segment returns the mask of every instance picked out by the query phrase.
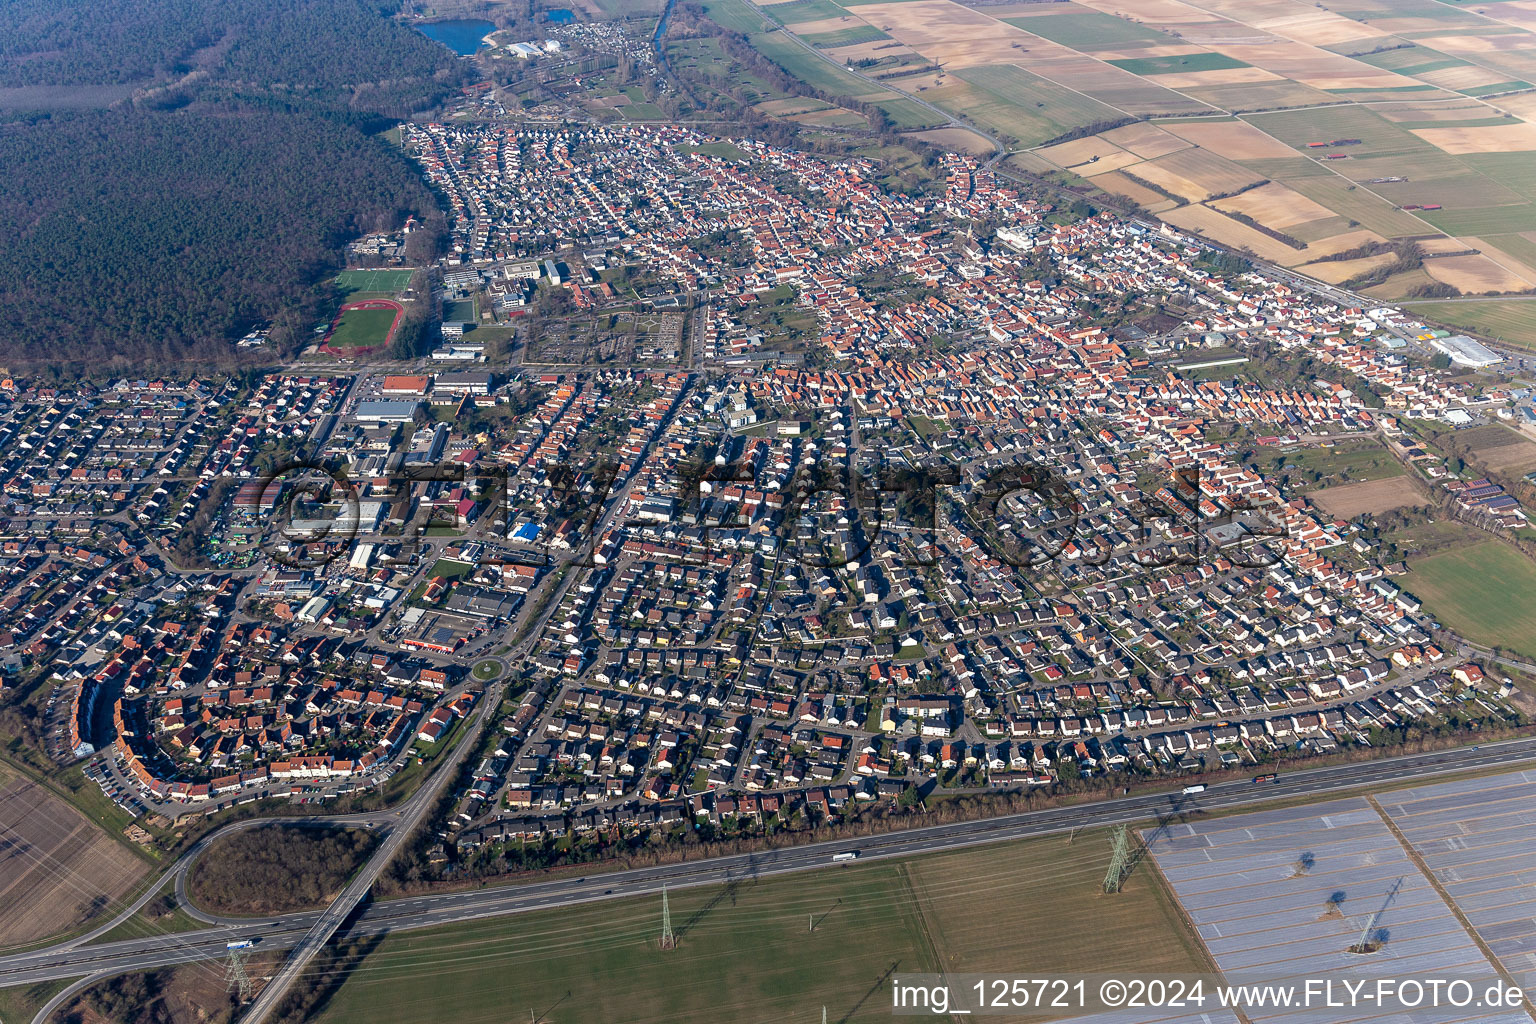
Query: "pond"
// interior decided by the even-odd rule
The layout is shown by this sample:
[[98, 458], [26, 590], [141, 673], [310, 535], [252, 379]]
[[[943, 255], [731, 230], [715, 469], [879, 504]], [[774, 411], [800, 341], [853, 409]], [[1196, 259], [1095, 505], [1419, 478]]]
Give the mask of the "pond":
[[461, 19], [417, 24], [416, 29], [428, 37], [447, 46], [460, 56], [472, 56], [483, 44], [483, 38], [495, 30], [496, 26], [487, 20]]
[[573, 11], [566, 9], [552, 9], [544, 12], [545, 20], [555, 24], [568, 24], [575, 21], [575, 16]]

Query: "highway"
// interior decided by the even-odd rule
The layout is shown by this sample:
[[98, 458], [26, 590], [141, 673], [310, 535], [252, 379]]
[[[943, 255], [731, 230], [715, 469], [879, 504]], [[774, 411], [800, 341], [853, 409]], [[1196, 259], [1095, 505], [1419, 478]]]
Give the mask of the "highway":
[[459, 741], [423, 785], [395, 813], [396, 820], [377, 849], [337, 898], [322, 912], [312, 917], [309, 926], [292, 946], [293, 952], [285, 961], [275, 977], [262, 989], [241, 1019], [248, 1024], [263, 1024], [313, 957], [322, 950], [336, 932], [364, 901], [381, 872], [395, 857], [433, 808], [448, 783], [456, 777], [458, 763], [477, 743], [489, 709], [497, 708], [501, 702], [502, 686], [497, 683], [484, 695]]
[[[548, 881], [407, 898], [366, 906], [347, 934], [371, 935], [658, 893], [664, 884], [673, 889], [829, 867], [834, 853], [857, 851], [862, 861], [916, 855], [1090, 827], [1161, 819], [1171, 815], [1242, 807], [1298, 797], [1324, 798], [1353, 788], [1426, 778], [1451, 772], [1506, 767], [1536, 760], [1536, 737], [1365, 762], [1286, 772], [1277, 783], [1234, 782], [1214, 784], [1200, 794], [1167, 793], [1140, 795], [965, 822], [924, 827], [756, 853]], [[68, 945], [0, 958], [0, 987], [91, 975], [103, 976], [225, 956], [225, 943], [238, 938], [259, 938], [258, 950], [301, 948], [312, 956], [318, 934], [331, 935], [338, 902], [326, 911], [289, 915], [171, 935], [121, 941], [82, 948]], [[410, 829], [395, 829], [390, 836], [407, 834]]]

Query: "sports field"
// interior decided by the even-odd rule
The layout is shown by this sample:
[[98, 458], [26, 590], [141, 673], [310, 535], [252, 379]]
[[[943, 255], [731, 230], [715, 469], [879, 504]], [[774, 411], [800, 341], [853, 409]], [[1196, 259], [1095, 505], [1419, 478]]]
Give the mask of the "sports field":
[[824, 1006], [831, 1021], [889, 1021], [891, 1012], [887, 972], [1011, 970], [1071, 971], [1091, 962], [1099, 969], [1197, 973], [1206, 969], [1200, 944], [1183, 927], [1169, 895], [1145, 862], [1130, 878], [1122, 895], [1105, 897], [1100, 890], [1110, 850], [1106, 831], [1092, 831], [885, 863], [839, 867], [718, 887], [674, 891], [669, 896], [677, 949], [659, 950], [660, 897], [619, 901], [389, 937], [361, 963], [319, 1019], [325, 1024], [370, 1024], [377, 1020], [447, 1020], [471, 1024], [517, 1021], [530, 1009], [562, 1024], [763, 1024], [819, 1020]]
[[1411, 562], [1411, 572], [1402, 578], [1403, 587], [1423, 601], [1425, 610], [1456, 631], [1477, 643], [1514, 649], [1529, 657], [1536, 657], [1536, 566], [1514, 549], [1496, 540], [1490, 539]]
[[405, 290], [410, 284], [413, 271], [408, 269], [362, 269], [343, 271], [337, 275], [336, 282], [338, 287], [345, 296], [363, 292], [397, 294]]
[[372, 299], [350, 304], [342, 308], [320, 350], [334, 353], [341, 352], [352, 353], [382, 348], [389, 344], [396, 324], [404, 311], [398, 303], [387, 300]]

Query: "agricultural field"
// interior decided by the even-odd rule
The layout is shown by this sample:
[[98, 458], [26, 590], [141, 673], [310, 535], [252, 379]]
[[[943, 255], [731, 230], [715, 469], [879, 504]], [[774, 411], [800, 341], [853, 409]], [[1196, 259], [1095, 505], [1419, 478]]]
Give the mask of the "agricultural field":
[[41, 785], [0, 768], [0, 821], [5, 822], [5, 842], [0, 847], [0, 947], [29, 943], [65, 931], [95, 916], [127, 892], [145, 872], [145, 862]]
[[855, 77], [837, 64], [822, 57], [818, 51], [809, 50], [781, 31], [751, 35], [751, 46], [791, 75], [826, 94], [837, 97], [849, 96], [879, 106], [899, 129], [919, 129], [933, 126], [943, 120], [899, 91], [870, 83]]
[[844, 27], [840, 25], [824, 31], [799, 33], [801, 38], [820, 49], [836, 48], [886, 40], [890, 37], [877, 28], [857, 21], [854, 25]]
[[1507, 471], [1521, 475], [1536, 470], [1536, 444], [1530, 438], [1497, 423], [1457, 432], [1455, 439], [1460, 443], [1468, 445], [1477, 461], [1494, 471]]
[[1004, 17], [1007, 23], [1052, 41], [1084, 52], [1142, 45], [1162, 46], [1177, 43], [1174, 38], [1142, 24], [1073, 3], [1044, 6], [1041, 13], [1020, 17]]
[[707, 16], [721, 26], [731, 31], [747, 34], [763, 31], [765, 19], [739, 0], [705, 0], [702, 6]]
[[1536, 659], [1536, 565], [1502, 542], [1490, 539], [1412, 561], [1409, 574], [1402, 578], [1403, 587], [1422, 600], [1425, 609], [1455, 631], [1477, 643], [1515, 650]]
[[1215, 52], [1197, 52], [1191, 53], [1151, 57], [1110, 60], [1112, 64], [1139, 76], [1149, 76], [1176, 73], [1223, 70], [1250, 67], [1245, 63]]
[[1384, 794], [1378, 799], [1383, 813], [1414, 850], [1468, 923], [1487, 944], [1489, 950], [1509, 970], [1522, 973], [1536, 967], [1536, 917], [1532, 913], [1530, 869], [1536, 849], [1536, 827], [1529, 815], [1529, 788], [1536, 774], [1528, 771], [1480, 779], [1466, 779]]
[[[1536, 851], [1536, 834], [1528, 813], [1528, 792], [1536, 773], [1524, 771], [1426, 785], [1322, 803], [1239, 814], [1143, 832], [1148, 848], [1229, 980], [1281, 981], [1346, 975], [1362, 978], [1443, 975], [1491, 979], [1508, 970], [1520, 975], [1533, 967], [1529, 866]], [[1524, 1012], [1483, 1007], [1470, 1013], [1445, 1007], [1411, 1016], [1426, 1023], [1458, 1021], [1509, 1024], [1528, 1019]], [[1403, 1019], [1383, 1005], [1360, 1019]]]
[[[1340, 267], [1317, 259], [1370, 242], [1407, 238], [1441, 242], [1466, 254], [1437, 259], [1371, 288], [1372, 296], [1400, 300], [1416, 288], [1449, 286], [1465, 296], [1536, 291], [1536, 89], [1536, 45], [1525, 33], [1536, 25], [1521, 5], [1322, 0], [1316, 5], [1261, 3], [1199, 7], [1163, 0], [1066, 0], [1060, 3], [968, 6], [949, 0], [789, 0], [761, 8], [783, 29], [768, 33], [738, 0], [712, 0], [723, 25], [754, 34], [752, 43], [790, 72], [828, 95], [852, 95], [882, 104], [903, 129], [935, 127], [934, 114], [899, 98], [905, 92], [1001, 139], [1016, 155], [1013, 165], [1070, 171], [1102, 190], [1217, 242], [1340, 283], [1372, 266]], [[882, 81], [883, 92], [847, 73], [837, 60], [883, 56], [865, 48], [888, 39], [901, 46], [898, 60], [932, 62], [941, 71]], [[1174, 141], [1165, 152], [1140, 152], [1115, 138], [1126, 120]], [[1245, 201], [1217, 204], [1250, 185], [1269, 190]], [[1268, 214], [1286, 199], [1289, 223], [1277, 225]], [[824, 60], [814, 47], [835, 48]]]
[[1432, 321], [1476, 333], [1506, 344], [1536, 351], [1536, 302], [1529, 301], [1489, 299], [1484, 301], [1464, 302], [1415, 302], [1404, 307], [1411, 312]]
[[1427, 503], [1406, 476], [1396, 476], [1350, 484], [1334, 485], [1309, 493], [1308, 498], [1331, 516], [1347, 520], [1359, 515], [1381, 513], [1397, 508], [1421, 505]]
[[[896, 861], [844, 867], [669, 893], [671, 917], [679, 945], [672, 951], [658, 950], [659, 898], [626, 900], [388, 937], [361, 962], [318, 1019], [324, 1024], [361, 1024], [381, 1018], [511, 1021], [531, 1007], [567, 1024], [629, 1022], [773, 1022], [818, 1019], [824, 1005], [830, 1021], [889, 1021], [888, 971], [1013, 970], [1021, 962], [1041, 971], [1081, 970], [1086, 956], [1102, 970], [1132, 969], [1196, 974], [1209, 969], [1198, 941], [1182, 924], [1168, 892], [1151, 866], [1143, 863], [1128, 879], [1124, 893], [1110, 898], [1100, 891], [1111, 851], [1105, 829]], [[572, 990], [583, 993], [580, 1002], [563, 998]]]

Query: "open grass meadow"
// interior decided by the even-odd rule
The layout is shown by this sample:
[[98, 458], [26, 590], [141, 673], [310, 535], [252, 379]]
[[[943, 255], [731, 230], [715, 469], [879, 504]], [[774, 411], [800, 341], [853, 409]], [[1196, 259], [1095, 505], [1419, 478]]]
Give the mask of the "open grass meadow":
[[1423, 601], [1425, 609], [1449, 627], [1477, 643], [1516, 650], [1528, 657], [1536, 657], [1536, 565], [1503, 542], [1489, 539], [1410, 562], [1410, 573], [1401, 579], [1404, 588]]
[[845, 13], [842, 7], [828, 0], [789, 0], [789, 2], [777, 3], [768, 6], [766, 10], [774, 18], [784, 24], [791, 24], [825, 20], [842, 17]]
[[673, 927], [680, 935], [676, 949], [660, 950], [661, 897], [627, 900], [387, 938], [347, 980], [320, 1019], [328, 1024], [372, 1024], [378, 1020], [499, 1024], [524, 1018], [530, 1009], [552, 1024], [680, 1024], [686, 1022], [818, 1020], [824, 1004], [833, 1020], [874, 1021], [890, 1018], [889, 995], [878, 988], [889, 970], [933, 971], [933, 956], [923, 940], [921, 919], [899, 866], [872, 865], [669, 894]]
[[1140, 864], [1117, 897], [1100, 892], [1110, 852], [1108, 830], [1090, 830], [1071, 837], [1056, 836], [897, 861], [853, 865], [669, 894], [677, 949], [659, 950], [660, 897], [633, 899], [388, 937], [357, 965], [318, 1019], [324, 1024], [373, 1024], [376, 1020], [499, 1024], [520, 1019], [531, 1009], [549, 1024], [763, 1024], [819, 1020], [824, 1006], [830, 1021], [888, 1021], [891, 1013], [888, 972], [1011, 970], [1068, 971], [1091, 961], [1099, 969], [1196, 973], [1206, 970], [1204, 954], [1148, 860]]
[[1279, 451], [1268, 449], [1257, 449], [1253, 460], [1255, 467], [1266, 475], [1278, 475], [1289, 468], [1316, 475], [1316, 485], [1355, 483], [1401, 476], [1404, 472], [1399, 462], [1382, 445], [1342, 442], [1332, 448], [1310, 447]]

